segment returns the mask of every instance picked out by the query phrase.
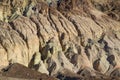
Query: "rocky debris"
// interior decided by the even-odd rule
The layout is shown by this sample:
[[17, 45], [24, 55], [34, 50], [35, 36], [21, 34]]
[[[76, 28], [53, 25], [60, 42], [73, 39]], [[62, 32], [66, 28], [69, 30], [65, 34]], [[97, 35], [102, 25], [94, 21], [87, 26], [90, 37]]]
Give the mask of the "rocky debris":
[[13, 78], [15, 80], [14, 78], [20, 78], [20, 80], [23, 79], [29, 80], [27, 79], [32, 80], [32, 79], [41, 80], [57, 80], [57, 79], [50, 77], [45, 74], [43, 74], [39, 72], [37, 72], [26, 67], [20, 64], [16, 63], [14, 64], [13, 64], [9, 66], [5, 69], [4, 68], [2, 73], [1, 73], [3, 77], [4, 77], [4, 76]]
[[62, 70], [59, 72], [58, 73], [56, 76], [58, 79], [63, 80], [84, 80], [84, 78], [83, 77], [72, 72], [66, 69]]
[[119, 21], [120, 21], [120, 7], [119, 9], [120, 5], [120, 1], [118, 0], [91, 0], [95, 7], [99, 10], [105, 13], [113, 19]]
[[[109, 16], [100, 11], [96, 10], [89, 0], [60, 0], [57, 4], [53, 2], [47, 3], [43, 1], [35, 0], [26, 0], [20, 1], [22, 0], [15, 1], [17, 0], [12, 0], [13, 2], [9, 5], [9, 2], [4, 2], [12, 8], [8, 10], [14, 10], [9, 17], [7, 13], [7, 18], [3, 16], [0, 19], [2, 20], [0, 23], [0, 70], [1, 70], [10, 64], [19, 63], [27, 67], [28, 67], [24, 74], [18, 68], [18, 72], [20, 71], [20, 73], [15, 72], [16, 73], [10, 71], [15, 69], [11, 67], [8, 72], [4, 73], [5, 76], [9, 75], [14, 77], [15, 73], [18, 76], [15, 77], [22, 77], [18, 75], [18, 74], [25, 75], [31, 69], [38, 71], [42, 73], [45, 73], [51, 76], [54, 76], [60, 79], [64, 78], [67, 79], [93, 79], [99, 79], [97, 80], [103, 79], [103, 80], [115, 78], [119, 80], [119, 74], [120, 60], [119, 55], [120, 49], [119, 44], [120, 46], [120, 24], [117, 20], [112, 20]], [[3, 17], [9, 21], [4, 22]], [[2, 15], [3, 11], [1, 9], [0, 14]], [[16, 64], [12, 66], [14, 67], [18, 67]], [[32, 73], [30, 75], [24, 77], [31, 77]], [[32, 72], [36, 74], [37, 72]], [[10, 72], [10, 74], [6, 74]], [[38, 75], [32, 74], [36, 76]], [[67, 74], [70, 73], [70, 75]], [[17, 5], [20, 4], [22, 5]]]

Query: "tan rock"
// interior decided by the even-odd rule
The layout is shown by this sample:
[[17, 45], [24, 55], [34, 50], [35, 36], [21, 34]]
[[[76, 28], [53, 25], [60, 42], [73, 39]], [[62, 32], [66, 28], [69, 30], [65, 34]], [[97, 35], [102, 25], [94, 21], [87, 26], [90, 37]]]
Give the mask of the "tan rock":
[[[120, 33], [120, 23], [117, 21], [113, 20], [110, 18], [105, 14], [95, 9], [89, 1], [89, 0], [79, 1], [71, 4], [71, 0], [67, 1], [63, 0], [59, 6], [58, 10], [56, 9], [49, 8], [45, 2], [48, 11], [46, 17], [44, 14], [45, 11], [42, 3], [35, 6], [36, 2], [34, 1], [30, 5], [24, 4], [23, 3], [24, 7], [27, 5], [27, 9], [26, 14], [24, 17], [23, 14], [22, 14], [17, 17], [9, 22], [10, 23], [6, 23], [1, 21], [0, 24], [0, 67], [6, 66], [10, 63], [19, 63], [29, 67], [30, 68], [38, 71], [44, 73], [51, 75], [57, 75], [60, 70], [64, 70], [65, 69], [70, 71], [71, 72], [76, 73], [81, 70], [86, 68], [87, 66], [87, 72], [85, 69], [85, 74], [88, 73], [92, 74], [91, 72], [95, 73], [96, 72], [104, 74], [111, 73], [113, 69], [120, 66], [120, 58], [119, 54], [120, 50]], [[31, 9], [35, 7], [39, 10], [37, 11]], [[39, 12], [39, 11], [43, 11], [43, 13]], [[75, 3], [76, 4], [76, 5], [74, 8]], [[61, 5], [63, 4], [64, 6]], [[17, 1], [14, 4], [16, 3]]]

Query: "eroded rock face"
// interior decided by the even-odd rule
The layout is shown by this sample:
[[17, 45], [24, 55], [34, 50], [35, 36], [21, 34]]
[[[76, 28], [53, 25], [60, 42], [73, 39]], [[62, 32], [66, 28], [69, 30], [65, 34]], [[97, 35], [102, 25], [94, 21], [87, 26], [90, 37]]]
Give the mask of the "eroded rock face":
[[120, 0], [91, 0], [95, 7], [99, 10], [105, 13], [113, 19], [119, 21], [120, 21], [120, 7], [119, 9], [120, 5]]
[[[17, 63], [19, 63], [39, 72], [45, 73], [49, 75], [58, 77], [58, 76], [62, 75], [62, 77], [66, 75], [67, 76], [67, 75], [62, 73], [62, 72], [67, 71], [73, 72], [73, 74], [77, 74], [72, 78], [79, 79], [77, 80], [84, 78], [96, 78], [101, 79], [101, 76], [105, 75], [107, 75], [102, 78], [106, 80], [106, 76], [108, 76], [115, 77], [113, 76], [119, 77], [120, 56], [119, 58], [120, 51], [120, 46], [119, 48], [120, 42], [120, 23], [114, 20], [113, 20], [105, 14], [95, 9], [92, 5], [89, 0], [63, 0], [59, 1], [56, 7], [54, 7], [54, 4], [49, 4], [41, 1], [37, 2], [38, 1], [33, 1], [29, 2], [29, 0], [25, 0], [26, 2], [23, 7], [25, 8], [20, 8], [20, 14], [16, 13], [13, 13], [11, 17], [12, 19], [8, 19], [8, 23], [6, 22], [1, 21], [0, 24], [0, 67], [1, 69], [10, 64]], [[65, 79], [72, 79], [69, 75]], [[13, 14], [17, 15], [19, 15], [15, 18]], [[18, 2], [14, 2], [13, 4], [14, 4]], [[115, 70], [118, 69], [118, 72]], [[12, 4], [11, 7], [13, 7]], [[14, 18], [12, 18], [13, 15]]]

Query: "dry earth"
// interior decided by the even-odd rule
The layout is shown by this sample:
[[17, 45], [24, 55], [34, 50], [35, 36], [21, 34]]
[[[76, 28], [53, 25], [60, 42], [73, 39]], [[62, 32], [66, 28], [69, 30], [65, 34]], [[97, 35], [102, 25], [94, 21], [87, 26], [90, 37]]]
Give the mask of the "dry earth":
[[[115, 0], [113, 4], [110, 4], [107, 2], [109, 6], [116, 6], [113, 10], [105, 9], [104, 11], [106, 0], [65, 0], [61, 0], [57, 2], [54, 1], [50, 3], [44, 2], [44, 0], [0, 0], [0, 30], [0, 67], [2, 76], [5, 77], [5, 76], [9, 78], [8, 80], [10, 80], [10, 76], [12, 78], [18, 77], [17, 78], [31, 78], [31, 79], [38, 75], [36, 74], [42, 75], [40, 78], [43, 80], [47, 80], [47, 78], [53, 79], [52, 77], [48, 77], [46, 74], [57, 78], [61, 80], [119, 80], [120, 76], [120, 24], [119, 20], [120, 20], [119, 16], [120, 11], [119, 10], [119, 0]], [[112, 13], [113, 17], [110, 17], [109, 13]], [[27, 66], [22, 70], [23, 66], [21, 65]], [[30, 75], [26, 76], [27, 74], [27, 70]], [[42, 73], [46, 73], [43, 76]], [[9, 68], [12, 64], [13, 66]], [[18, 68], [15, 67], [20, 67]]]

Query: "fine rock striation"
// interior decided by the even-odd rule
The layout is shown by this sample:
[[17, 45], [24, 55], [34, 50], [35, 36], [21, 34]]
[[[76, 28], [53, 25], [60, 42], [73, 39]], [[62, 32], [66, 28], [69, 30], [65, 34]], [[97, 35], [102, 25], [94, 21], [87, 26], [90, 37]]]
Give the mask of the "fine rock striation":
[[[23, 65], [34, 70], [53, 76], [62, 80], [64, 79], [71, 80], [96, 80], [113, 80], [113, 78], [119, 80], [120, 76], [120, 25], [119, 21], [114, 20], [104, 13], [96, 9], [93, 5], [90, 0], [64, 0], [56, 1], [44, 2], [44, 0], [6, 0], [1, 2], [1, 6], [4, 7], [0, 9], [0, 46], [0, 67], [1, 71], [7, 66], [12, 65], [10, 64], [18, 63]], [[7, 7], [8, 10], [3, 10]], [[9, 69], [8, 72], [9, 74]], [[11, 77], [13, 76], [8, 76]]]

